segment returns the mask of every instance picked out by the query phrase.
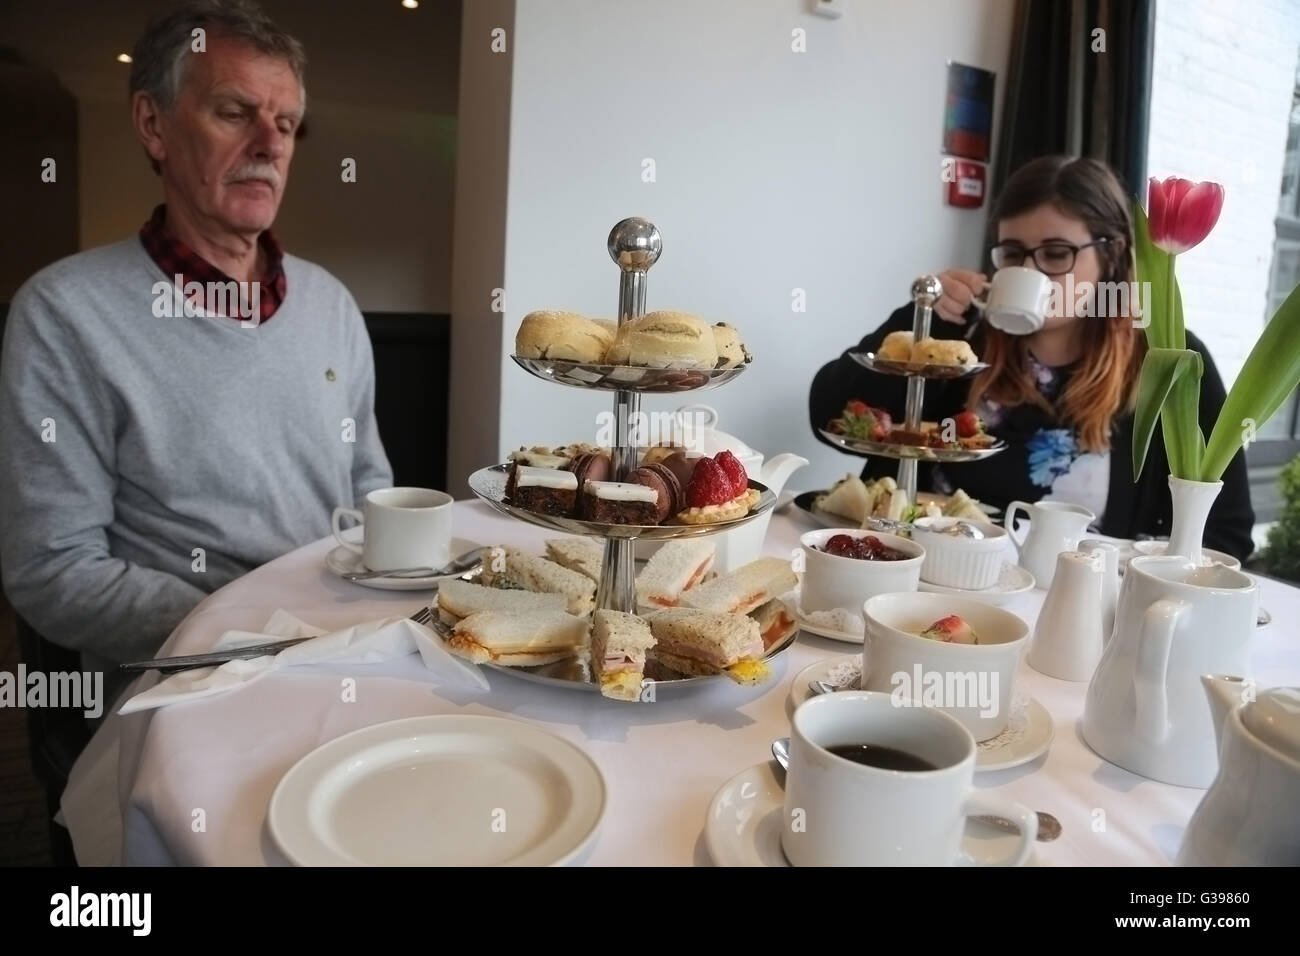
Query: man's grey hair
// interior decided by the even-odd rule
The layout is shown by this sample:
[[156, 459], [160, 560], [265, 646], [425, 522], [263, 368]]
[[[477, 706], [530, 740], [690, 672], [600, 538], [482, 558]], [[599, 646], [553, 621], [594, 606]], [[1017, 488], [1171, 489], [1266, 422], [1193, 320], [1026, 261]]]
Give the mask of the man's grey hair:
[[241, 40], [265, 55], [285, 60], [304, 89], [305, 53], [299, 40], [280, 29], [252, 0], [191, 0], [151, 24], [135, 45], [129, 84], [130, 95], [143, 90], [163, 109], [171, 111], [179, 96], [194, 38], [193, 31], [201, 27], [207, 34], [215, 34]]

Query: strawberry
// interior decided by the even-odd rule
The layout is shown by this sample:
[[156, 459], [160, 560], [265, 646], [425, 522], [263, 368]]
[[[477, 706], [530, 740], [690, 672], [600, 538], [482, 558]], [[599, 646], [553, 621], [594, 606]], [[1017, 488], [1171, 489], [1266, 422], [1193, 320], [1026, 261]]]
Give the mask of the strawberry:
[[870, 407], [860, 400], [852, 400], [846, 405], [846, 410], [850, 415], [860, 416], [865, 415], [868, 411]]
[[709, 505], [721, 505], [733, 499], [731, 479], [715, 459], [702, 458], [696, 465], [687, 490], [687, 507], [705, 507]]
[[746, 493], [748, 489], [748, 476], [742, 463], [729, 451], [725, 450], [714, 457], [716, 461], [731, 482], [733, 499]]
[[971, 437], [980, 434], [983, 429], [983, 424], [979, 417], [972, 411], [963, 411], [956, 416], [955, 422], [958, 437]]

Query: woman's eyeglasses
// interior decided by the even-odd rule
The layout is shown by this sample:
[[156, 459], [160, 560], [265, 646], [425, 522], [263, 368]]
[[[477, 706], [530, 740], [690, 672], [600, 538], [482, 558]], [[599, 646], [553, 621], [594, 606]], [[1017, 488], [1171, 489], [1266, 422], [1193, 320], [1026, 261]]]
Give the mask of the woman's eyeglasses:
[[1072, 271], [1079, 251], [1092, 247], [1104, 245], [1111, 241], [1109, 237], [1103, 237], [1083, 245], [1077, 245], [1061, 242], [1049, 242], [1033, 248], [1027, 248], [1016, 242], [1004, 242], [994, 246], [991, 251], [992, 263], [996, 269], [1014, 266], [1022, 266], [1031, 257], [1039, 271], [1049, 276], [1061, 275]]

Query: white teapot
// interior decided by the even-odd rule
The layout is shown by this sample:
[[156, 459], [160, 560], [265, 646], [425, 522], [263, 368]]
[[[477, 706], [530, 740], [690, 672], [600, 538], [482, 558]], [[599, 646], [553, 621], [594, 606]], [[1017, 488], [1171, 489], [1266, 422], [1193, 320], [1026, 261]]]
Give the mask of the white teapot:
[[[717, 429], [718, 412], [709, 405], [694, 404], [679, 407], [674, 414], [679, 431], [677, 437], [688, 450], [712, 457], [725, 450], [730, 451], [742, 463], [749, 477], [764, 485], [778, 496], [791, 475], [801, 467], [809, 464], [807, 459], [792, 453], [783, 453], [765, 461], [764, 455], [736, 437]], [[723, 574], [759, 558], [772, 512], [768, 512], [732, 531], [712, 537], [717, 547], [714, 569]], [[638, 542], [636, 553], [637, 558], [649, 557], [656, 549], [656, 542]]]
[[1300, 720], [1300, 688], [1275, 688], [1252, 695], [1253, 686], [1241, 678], [1221, 675], [1202, 675], [1219, 747], [1220, 769], [1212, 785], [1191, 818], [1176, 862], [1181, 866], [1300, 866]]

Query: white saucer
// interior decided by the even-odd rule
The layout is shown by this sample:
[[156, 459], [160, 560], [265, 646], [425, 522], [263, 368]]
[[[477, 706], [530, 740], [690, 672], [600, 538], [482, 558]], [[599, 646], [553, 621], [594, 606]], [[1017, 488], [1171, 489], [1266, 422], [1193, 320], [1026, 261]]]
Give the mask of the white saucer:
[[294, 864], [318, 866], [402, 866], [559, 865], [575, 860], [594, 842], [606, 805], [606, 784], [596, 763], [574, 744], [526, 722], [490, 716], [438, 715], [403, 719], [367, 727], [335, 739], [305, 756], [284, 776], [271, 797], [267, 819], [269, 831], [280, 849]]
[[[440, 582], [460, 575], [431, 575], [418, 577], [381, 577], [352, 582], [357, 585], [384, 590], [428, 590], [437, 586]], [[327, 568], [336, 575], [340, 577], [347, 573], [364, 572], [368, 570], [363, 563], [362, 556], [340, 545], [336, 547], [327, 554], [325, 561]], [[450, 549], [452, 559], [480, 546], [476, 543], [464, 539], [452, 538]]]
[[[976, 772], [984, 772], [1008, 769], [1032, 761], [1047, 751], [1054, 739], [1054, 722], [1045, 707], [1033, 697], [1023, 698], [1023, 706], [1018, 708], [1013, 700], [1011, 717], [1005, 730], [996, 737], [977, 743]], [[792, 681], [789, 692], [790, 704], [796, 708], [814, 694], [809, 687], [810, 681], [821, 680], [835, 684], [834, 676], [848, 676], [860, 671], [861, 655], [841, 655], [817, 662], [801, 670]]]
[[796, 595], [795, 601], [787, 603], [787, 607], [793, 608], [800, 630], [818, 636], [841, 642], [861, 645], [864, 640], [864, 632], [842, 631], [833, 629], [810, 623], [804, 616]]
[[[710, 803], [704, 830], [705, 843], [715, 865], [730, 867], [789, 866], [780, 844], [784, 813], [783, 774], [773, 761], [766, 761], [741, 772], [721, 787]], [[963, 865], [1003, 858], [1013, 853], [1018, 842], [1018, 836], [968, 819], [962, 842]], [[1041, 865], [1032, 850], [1027, 865]]]
[[919, 591], [938, 593], [966, 597], [996, 606], [1004, 605], [1012, 599], [1033, 589], [1036, 583], [1033, 575], [1017, 564], [1004, 561], [998, 580], [989, 588], [975, 590], [955, 588], [934, 584], [921, 580], [918, 586]]

